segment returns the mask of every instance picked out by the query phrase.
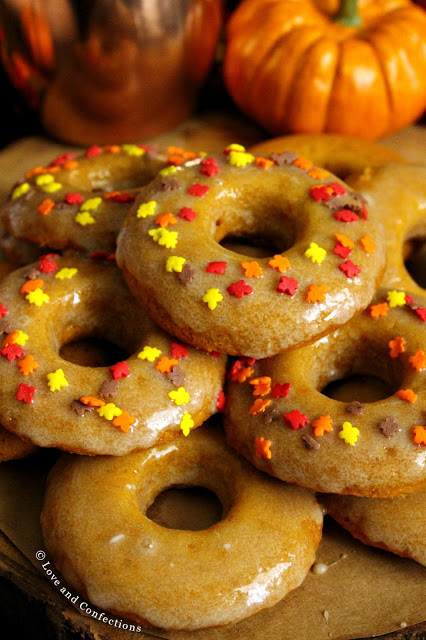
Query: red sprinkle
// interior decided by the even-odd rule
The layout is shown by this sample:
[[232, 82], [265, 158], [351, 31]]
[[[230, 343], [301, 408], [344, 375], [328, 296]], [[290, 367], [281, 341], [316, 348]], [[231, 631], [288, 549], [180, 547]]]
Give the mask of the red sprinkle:
[[216, 404], [216, 408], [219, 412], [223, 411], [225, 407], [226, 401], [225, 395], [223, 390], [220, 390], [218, 394]]
[[365, 204], [363, 202], [362, 207], [362, 217], [366, 220], [368, 220], [368, 212]]
[[180, 359], [188, 356], [189, 355], [189, 351], [187, 346], [178, 343], [172, 342], [171, 347], [171, 355], [172, 359]]
[[34, 393], [35, 395], [36, 388], [25, 383], [20, 383], [17, 390], [16, 397], [17, 400], [30, 404], [33, 403]]
[[217, 165], [216, 159], [214, 158], [206, 158], [201, 161], [201, 164], [200, 173], [208, 176], [211, 177], [220, 172], [220, 168]]
[[288, 394], [290, 389], [291, 385], [290, 383], [276, 383], [272, 389], [271, 396], [274, 398], [282, 398], [287, 397]]
[[51, 167], [56, 166], [61, 166], [70, 160], [71, 160], [75, 158], [77, 154], [74, 152], [68, 152], [70, 153], [65, 153], [58, 156], [49, 163], [50, 168]]
[[209, 190], [209, 186], [205, 185], [201, 185], [200, 183], [195, 183], [195, 184], [188, 188], [187, 193], [191, 195], [201, 197], [205, 195]]
[[128, 377], [130, 375], [130, 371], [128, 363], [125, 361], [121, 361], [109, 367], [109, 369], [111, 373], [114, 380], [118, 380], [124, 377]]
[[233, 283], [227, 287], [227, 291], [232, 295], [238, 298], [242, 298], [244, 296], [252, 293], [253, 291], [252, 287], [243, 280], [238, 281]]
[[406, 304], [412, 304], [414, 301], [414, 299], [406, 293], [405, 294], [405, 300]]
[[0, 318], [2, 318], [6, 315], [7, 315], [9, 311], [8, 310], [4, 305], [0, 303]]
[[178, 217], [182, 218], [190, 222], [194, 220], [197, 216], [197, 214], [192, 208], [188, 207], [183, 207], [178, 214]]
[[66, 193], [64, 199], [67, 204], [75, 204], [79, 205], [79, 204], [83, 203], [84, 199], [82, 195], [80, 193], [75, 192], [71, 193]]
[[88, 147], [85, 152], [85, 157], [90, 158], [98, 156], [102, 154], [102, 148], [98, 145], [93, 145], [89, 147]]
[[358, 219], [358, 215], [354, 212], [348, 209], [341, 209], [334, 213], [334, 217], [339, 221], [347, 223], [353, 222], [357, 220]]
[[215, 273], [221, 275], [223, 274], [227, 267], [227, 262], [223, 261], [213, 261], [215, 262], [210, 262], [208, 266], [206, 268], [206, 272], [211, 273]]
[[332, 196], [326, 185], [316, 185], [310, 188], [310, 194], [313, 199], [317, 202], [331, 200]]
[[42, 256], [38, 265], [37, 268], [40, 271], [47, 274], [55, 272], [58, 268], [58, 264], [52, 258], [59, 257], [58, 254], [51, 253], [46, 255]]
[[346, 277], [350, 279], [358, 275], [361, 271], [361, 269], [355, 264], [352, 261], [348, 260], [339, 265], [339, 269], [346, 275]]
[[283, 415], [284, 419], [290, 426], [294, 431], [302, 427], [309, 422], [308, 417], [304, 414], [297, 410], [294, 410], [290, 412]]
[[352, 251], [351, 247], [347, 247], [343, 246], [339, 241], [335, 246], [333, 250], [334, 253], [343, 258], [347, 258], [347, 257], [351, 252]]
[[423, 322], [426, 322], [426, 308], [419, 308], [415, 310], [416, 313]]
[[109, 197], [109, 201], [111, 201], [117, 203], [133, 203], [136, 197], [135, 194], [127, 193], [117, 193]]
[[292, 278], [289, 278], [285, 276], [281, 276], [279, 283], [276, 290], [280, 293], [285, 293], [289, 295], [294, 295], [299, 285], [298, 281]]
[[25, 353], [21, 346], [14, 343], [11, 343], [4, 347], [0, 350], [0, 354], [4, 357], [6, 357], [8, 361], [13, 361], [22, 357]]

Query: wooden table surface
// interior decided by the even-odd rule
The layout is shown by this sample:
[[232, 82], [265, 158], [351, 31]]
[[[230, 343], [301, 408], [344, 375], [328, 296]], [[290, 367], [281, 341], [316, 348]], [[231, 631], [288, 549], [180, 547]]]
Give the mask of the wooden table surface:
[[[0, 610], [4, 628], [9, 620], [14, 631], [7, 637], [18, 638], [30, 632], [32, 638], [100, 638], [110, 640], [111, 636], [100, 623], [90, 623], [69, 604], [58, 591], [54, 589], [5, 535], [0, 532]], [[219, 152], [229, 143], [236, 142], [249, 146], [269, 137], [264, 131], [235, 112], [206, 111], [188, 120], [174, 130], [157, 137], [155, 141], [160, 146], [171, 144], [189, 149]], [[32, 136], [10, 144], [0, 154], [0, 199], [6, 195], [15, 181], [20, 179], [25, 171], [36, 164], [46, 163], [59, 153], [69, 149], [68, 145], [55, 142], [43, 136]], [[426, 127], [421, 123], [398, 132], [381, 142], [401, 154], [410, 162], [426, 162]], [[426, 622], [391, 634], [385, 638], [405, 640], [426, 639]], [[142, 633], [138, 637], [147, 639], [153, 636]], [[128, 634], [122, 633], [113, 637], [128, 638]]]

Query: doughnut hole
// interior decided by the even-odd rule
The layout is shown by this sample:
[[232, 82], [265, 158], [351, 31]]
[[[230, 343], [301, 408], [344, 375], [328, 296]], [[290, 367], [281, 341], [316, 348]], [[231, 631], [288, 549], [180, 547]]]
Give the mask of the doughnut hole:
[[300, 236], [306, 223], [303, 216], [297, 216], [290, 207], [280, 206], [272, 199], [264, 202], [258, 201], [258, 194], [243, 195], [241, 199], [250, 203], [250, 208], [245, 209], [243, 201], [241, 212], [235, 211], [224, 205], [216, 219], [213, 236], [217, 243], [226, 249], [239, 254], [262, 258], [272, 257], [278, 253], [282, 253], [292, 247]]
[[141, 335], [134, 323], [127, 323], [117, 316], [118, 309], [105, 305], [105, 301], [99, 300], [84, 313], [72, 308], [66, 320], [62, 319], [63, 325], [52, 327], [52, 335], [53, 349], [62, 359], [81, 366], [92, 367], [106, 367], [126, 359], [137, 350], [140, 343]]
[[404, 265], [411, 277], [418, 285], [424, 289], [426, 289], [426, 237], [415, 236], [407, 239], [404, 243], [403, 250]]
[[201, 486], [187, 487], [172, 486], [157, 495], [154, 501], [149, 507], [146, 513], [148, 518], [161, 526], [172, 529], [189, 530], [203, 530], [222, 520], [223, 509], [221, 501], [214, 492]]
[[354, 341], [349, 347], [335, 343], [333, 352], [327, 352], [325, 360], [321, 358], [320, 363], [314, 364], [312, 373], [315, 387], [325, 396], [343, 402], [350, 402], [355, 400], [363, 403], [374, 402], [388, 398], [400, 388], [404, 377], [403, 368], [400, 358], [389, 358], [389, 348], [387, 344], [382, 344], [370, 336], [362, 336], [361, 341]]

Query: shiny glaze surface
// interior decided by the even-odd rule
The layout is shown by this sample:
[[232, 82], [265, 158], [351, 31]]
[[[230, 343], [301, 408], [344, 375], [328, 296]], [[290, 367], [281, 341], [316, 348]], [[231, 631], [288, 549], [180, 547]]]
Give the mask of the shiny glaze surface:
[[[199, 166], [179, 168], [172, 176], [179, 186], [172, 191], [162, 191], [159, 176], [141, 191], [124, 224], [117, 241], [117, 261], [134, 295], [161, 327], [196, 346], [229, 354], [265, 357], [313, 340], [345, 323], [371, 300], [384, 267], [385, 253], [383, 230], [372, 209], [367, 220], [360, 215], [354, 223], [337, 221], [329, 207], [310, 198], [310, 187], [337, 182], [345, 188], [343, 183], [331, 174], [321, 180], [310, 177], [306, 171], [290, 164], [273, 165], [263, 170], [253, 162], [243, 167], [231, 166], [225, 156], [214, 159], [219, 170], [214, 176], [203, 175], [203, 160]], [[268, 265], [273, 256], [256, 260], [262, 271], [261, 277], [245, 277], [244, 261], [251, 262], [254, 258], [228, 250], [218, 243], [228, 236], [264, 236], [277, 246], [276, 252], [289, 260], [290, 268], [280, 272]], [[335, 232], [350, 235], [356, 245], [350, 257], [362, 271], [349, 280], [339, 268], [344, 260], [332, 251], [336, 243]], [[186, 286], [176, 278], [176, 273], [166, 271], [166, 260], [174, 255], [183, 258], [193, 271], [193, 278]], [[276, 292], [281, 274], [297, 280], [298, 288], [294, 296]], [[311, 284], [326, 285], [327, 291], [324, 301], [312, 304], [305, 299]], [[322, 264], [314, 264], [305, 254], [312, 241], [328, 252]], [[237, 298], [228, 292], [229, 285], [243, 281], [253, 292]], [[217, 289], [223, 298], [212, 311], [203, 299], [209, 289]], [[375, 252], [368, 256], [358, 241], [368, 234], [376, 244]], [[166, 229], [159, 229], [158, 218], [167, 212], [173, 214], [177, 222]], [[139, 206], [149, 202], [156, 202], [155, 214], [138, 218]], [[222, 275], [205, 272], [210, 262], [226, 262], [226, 270]], [[154, 239], [157, 233], [174, 236], [176, 242], [169, 248]], [[190, 222], [178, 216], [182, 207], [192, 208], [197, 216]], [[195, 183], [209, 189], [202, 197], [188, 194], [188, 190]], [[341, 196], [342, 202], [361, 207], [351, 193]]]
[[[0, 423], [11, 431], [45, 447], [56, 447], [77, 453], [121, 455], [133, 450], [147, 448], [182, 433], [180, 424], [185, 413], [189, 413], [196, 427], [216, 411], [217, 396], [222, 387], [226, 357], [217, 358], [199, 350], [189, 348], [187, 356], [175, 361], [184, 375], [182, 386], [189, 395], [185, 403], [177, 405], [169, 393], [179, 389], [156, 367], [161, 355], [171, 358], [171, 346], [175, 339], [158, 328], [132, 298], [115, 264], [72, 256], [58, 257], [49, 259], [57, 265], [51, 274], [39, 272], [36, 279], [42, 279], [41, 292], [50, 298], [40, 306], [31, 303], [19, 289], [29, 281], [25, 276], [40, 263], [14, 271], [0, 285], [0, 301], [9, 310], [2, 320], [9, 325], [8, 332], [19, 331], [27, 336], [20, 358], [8, 361], [7, 355], [0, 357]], [[126, 360], [131, 375], [119, 379], [116, 394], [103, 400], [129, 413], [134, 420], [127, 432], [115, 427], [110, 420], [100, 416], [95, 408], [80, 415], [72, 409], [72, 402], [86, 396], [98, 398], [103, 384], [112, 381], [112, 374], [108, 367], [85, 367], [62, 359], [58, 353], [63, 345], [87, 337], [103, 338], [121, 347], [129, 356]], [[47, 375], [62, 369], [67, 385], [50, 391]], [[40, 366], [28, 375], [21, 374], [18, 362], [28, 355], [32, 356]], [[16, 395], [20, 383], [36, 388], [32, 402], [18, 401]], [[137, 356], [146, 347], [156, 348], [152, 362]], [[77, 270], [71, 277], [57, 278], [63, 269]]]
[[[218, 429], [204, 425], [185, 438], [121, 458], [93, 458], [64, 456], [50, 474], [42, 512], [42, 527], [46, 547], [67, 582], [94, 605], [138, 621], [168, 629], [196, 629], [235, 622], [273, 604], [301, 583], [312, 565], [321, 536], [322, 512], [313, 495], [305, 489], [288, 486], [257, 471], [226, 446], [222, 433]], [[145, 512], [158, 493], [171, 485], [186, 486], [204, 486], [217, 494], [224, 508], [223, 519], [206, 529], [199, 531], [168, 529], [148, 519]]]
[[[369, 308], [335, 332], [308, 346], [256, 362], [250, 367], [251, 373], [243, 383], [232, 382], [228, 384], [225, 426], [228, 441], [257, 467], [288, 482], [293, 482], [321, 492], [377, 497], [392, 497], [417, 490], [426, 484], [426, 446], [414, 442], [413, 427], [425, 425], [425, 384], [426, 368], [417, 371], [408, 360], [417, 352], [426, 352], [426, 326], [407, 303], [402, 307], [389, 308], [386, 317], [371, 318]], [[371, 375], [385, 381], [390, 390], [390, 396], [370, 402], [362, 402], [363, 410], [359, 415], [350, 412], [351, 402], [343, 402], [320, 393], [328, 383], [354, 373]], [[254, 395], [256, 388], [250, 381], [264, 376], [271, 378], [270, 385], [290, 383], [287, 397], [274, 397], [267, 393]], [[255, 439], [260, 437], [270, 440], [271, 459], [256, 456]], [[332, 430], [316, 436], [313, 423], [323, 415], [332, 419]], [[298, 410], [306, 419], [306, 425], [292, 428], [283, 415]], [[340, 434], [346, 422], [360, 432], [353, 444], [346, 442]], [[397, 336], [405, 339], [405, 351], [392, 358], [389, 345]], [[387, 438], [378, 425], [388, 417], [395, 420], [398, 429]], [[396, 396], [396, 391], [410, 389], [418, 396], [413, 404]], [[250, 410], [254, 403], [262, 400], [268, 403], [264, 410], [251, 415]], [[387, 290], [379, 290], [376, 302], [386, 301]], [[426, 300], [417, 296], [414, 304], [424, 308]], [[308, 436], [317, 449], [311, 447], [302, 439]], [[358, 400], [355, 392], [351, 400]]]

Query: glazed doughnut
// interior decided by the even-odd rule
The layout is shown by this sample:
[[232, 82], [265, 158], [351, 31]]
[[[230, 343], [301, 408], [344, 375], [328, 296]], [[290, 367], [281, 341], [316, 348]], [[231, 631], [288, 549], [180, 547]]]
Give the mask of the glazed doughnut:
[[[124, 458], [71, 456], [64, 453], [49, 475], [41, 516], [42, 529], [46, 548], [67, 583], [79, 593], [83, 602], [92, 610], [96, 607], [137, 622], [167, 629], [196, 629], [233, 623], [277, 602], [304, 580], [314, 560], [322, 529], [322, 511], [311, 492], [299, 487], [292, 487], [260, 473], [225, 445], [221, 432], [205, 425], [188, 436]], [[157, 495], [171, 486], [201, 486], [214, 492], [222, 502], [223, 519], [204, 530], [174, 530], [160, 526], [146, 517], [146, 511]]]
[[[426, 484], [426, 425], [425, 420], [426, 402], [425, 387], [426, 365], [426, 300], [416, 296], [415, 300], [400, 290], [379, 290], [377, 298], [364, 312], [333, 333], [313, 344], [256, 362], [246, 359], [236, 360], [230, 370], [228, 382], [225, 425], [228, 442], [258, 468], [285, 481], [296, 483], [316, 491], [370, 497], [392, 497], [417, 490]], [[372, 402], [360, 402], [356, 396], [351, 402], [343, 402], [320, 393], [331, 381], [342, 380], [351, 373], [374, 376], [385, 383], [388, 396]]]
[[[195, 157], [196, 154], [171, 147], [166, 151], [155, 151], [147, 146], [131, 144], [104, 146], [93, 145], [80, 154], [68, 153], [60, 155], [46, 167], [36, 167], [28, 172], [20, 183], [14, 186], [1, 212], [6, 234], [33, 243], [38, 246], [56, 250], [71, 248], [89, 252], [98, 250], [114, 252], [117, 233], [139, 187], [147, 183], [163, 168], [167, 174], [168, 167]], [[162, 178], [166, 189], [172, 184], [165, 174]], [[9, 249], [6, 236], [5, 250]]]
[[291, 134], [266, 140], [256, 144], [249, 149], [252, 154], [263, 154], [280, 153], [285, 150], [295, 152], [313, 161], [316, 165], [324, 168], [344, 180], [349, 174], [361, 172], [365, 169], [392, 163], [402, 163], [406, 160], [394, 151], [379, 143], [363, 140], [355, 137], [339, 134], [323, 133], [321, 134]]
[[385, 549], [401, 556], [410, 558], [426, 566], [426, 543], [425, 539], [426, 523], [426, 489], [405, 496], [391, 499], [372, 499], [349, 496], [340, 496], [328, 494], [321, 497], [329, 515], [356, 538], [368, 545]]
[[[33, 265], [19, 269], [8, 275], [0, 285], [0, 307], [5, 335], [0, 352], [0, 423], [15, 434], [43, 447], [55, 447], [76, 453], [122, 455], [134, 450], [147, 448], [195, 428], [216, 411], [221, 394], [226, 358], [187, 347], [160, 330], [132, 298], [115, 263], [73, 256], [57, 256], [49, 254]], [[90, 336], [103, 338], [133, 355], [108, 367], [86, 367], [64, 360], [59, 354], [62, 345]]]
[[[117, 261], [133, 294], [160, 326], [185, 341], [210, 351], [261, 358], [310, 342], [332, 331], [368, 305], [384, 269], [385, 251], [382, 226], [368, 213], [362, 202], [338, 178], [289, 152], [273, 158], [256, 157], [243, 151], [239, 145], [231, 145], [222, 158], [210, 157], [193, 166], [178, 167], [173, 174], [179, 187], [172, 192], [162, 191], [160, 178], [155, 179], [141, 191], [124, 224], [117, 240]], [[276, 255], [256, 260], [249, 256], [232, 252], [219, 244], [226, 236], [262, 236], [274, 241], [277, 248]], [[349, 260], [343, 257], [340, 239], [355, 244]]]
[[[404, 263], [404, 244], [415, 238], [426, 240], [426, 165], [418, 165], [408, 164], [404, 165], [390, 164], [389, 165], [366, 170], [360, 175], [349, 176], [347, 180], [351, 187], [360, 191], [365, 198], [368, 206], [373, 209], [385, 228], [387, 249], [387, 265], [382, 284], [387, 287], [403, 289], [416, 294], [425, 295], [426, 291], [411, 277]], [[426, 262], [423, 262], [423, 275], [426, 271]]]

